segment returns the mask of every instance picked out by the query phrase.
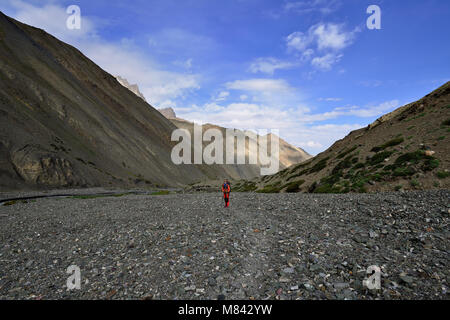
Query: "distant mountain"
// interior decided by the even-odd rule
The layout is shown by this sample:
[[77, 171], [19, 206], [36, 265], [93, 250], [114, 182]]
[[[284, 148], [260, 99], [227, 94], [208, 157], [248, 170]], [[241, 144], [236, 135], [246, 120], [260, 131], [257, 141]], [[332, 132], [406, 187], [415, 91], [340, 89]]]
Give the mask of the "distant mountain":
[[418, 101], [399, 108], [392, 112], [381, 117], [366, 127], [352, 132], [343, 139], [336, 142], [330, 148], [308, 161], [288, 168], [274, 175], [240, 183], [238, 187], [242, 190], [257, 190], [261, 192], [302, 192], [331, 193], [404, 190], [409, 189], [433, 189], [450, 187], [450, 82], [447, 83]]
[[147, 101], [146, 100], [143, 94], [141, 93], [137, 84], [130, 84], [126, 79], [119, 76], [116, 76], [116, 78], [119, 82], [122, 85], [128, 89], [136, 95], [145, 101]]
[[171, 108], [164, 108], [162, 109], [158, 109], [159, 112], [165, 117], [170, 120], [176, 118], [176, 115], [173, 109]]
[[[291, 145], [279, 137], [279, 161], [280, 169], [286, 168], [294, 164], [300, 163], [311, 158], [312, 156], [302, 149]], [[183, 128], [189, 130], [193, 135], [193, 129], [194, 123], [177, 117], [176, 114], [172, 108], [167, 108], [163, 109], [158, 109], [163, 115], [179, 128]], [[245, 166], [239, 165], [239, 171], [243, 172], [244, 168], [249, 171], [247, 176], [252, 176], [254, 177], [259, 176], [259, 170], [260, 166], [259, 164], [255, 166], [249, 165]], [[225, 138], [226, 128], [211, 124], [206, 124], [202, 127], [204, 131], [211, 128], [219, 129], [222, 133]], [[246, 150], [247, 158], [250, 151], [246, 143]], [[229, 172], [233, 178], [237, 177], [235, 173]], [[256, 140], [256, 145], [258, 146], [257, 151], [261, 147]]]

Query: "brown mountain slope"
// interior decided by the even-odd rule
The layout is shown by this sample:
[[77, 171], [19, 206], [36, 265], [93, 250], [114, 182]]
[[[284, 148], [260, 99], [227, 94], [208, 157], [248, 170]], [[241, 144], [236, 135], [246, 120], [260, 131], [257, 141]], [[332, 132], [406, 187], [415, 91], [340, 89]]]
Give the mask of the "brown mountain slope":
[[417, 102], [409, 104], [383, 116], [367, 127], [352, 132], [343, 139], [336, 142], [328, 149], [311, 160], [291, 167], [276, 174], [252, 181], [240, 182], [238, 190], [257, 190], [261, 192], [307, 192], [328, 193], [400, 190], [401, 189], [429, 189], [450, 187], [450, 142], [450, 81]]
[[42, 30], [28, 26], [0, 13], [0, 189], [18, 189], [26, 187], [44, 187], [131, 185], [183, 185], [203, 178], [205, 174], [195, 166], [185, 165], [178, 166], [173, 164], [170, 157], [172, 147], [175, 143], [170, 141], [171, 133], [176, 127], [157, 111], [124, 87], [112, 76], [101, 69], [76, 49], [60, 41]]

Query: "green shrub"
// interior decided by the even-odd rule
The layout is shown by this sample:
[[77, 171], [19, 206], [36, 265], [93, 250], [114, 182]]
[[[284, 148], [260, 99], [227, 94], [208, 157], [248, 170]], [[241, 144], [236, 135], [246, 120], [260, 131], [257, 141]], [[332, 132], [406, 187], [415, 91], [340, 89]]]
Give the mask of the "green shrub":
[[362, 163], [356, 163], [353, 168], [353, 169], [357, 169], [365, 167], [364, 166], [364, 164]]
[[356, 190], [357, 189], [359, 189], [363, 187], [369, 180], [367, 177], [361, 177], [355, 181], [354, 182], [352, 186], [352, 188]]
[[450, 176], [450, 172], [445, 172], [441, 171], [443, 172], [437, 172], [436, 175], [439, 179], [444, 179], [449, 177]]
[[279, 193], [280, 191], [280, 187], [273, 185], [267, 185], [262, 189], [255, 191], [258, 193]]
[[372, 181], [373, 180], [378, 181], [382, 181], [383, 179], [382, 175], [379, 173], [377, 173], [371, 176]]
[[332, 173], [333, 174], [335, 174], [343, 170], [344, 169], [350, 168], [352, 165], [351, 156], [349, 156], [345, 158], [345, 159], [341, 161], [333, 168]]
[[305, 161], [307, 162], [303, 162], [294, 166], [292, 170], [292, 172], [297, 171], [299, 169], [309, 165], [313, 162], [311, 161]]
[[443, 124], [441, 125], [450, 126], [450, 118], [447, 119], [441, 123]]
[[368, 163], [372, 165], [376, 165], [376, 164], [380, 163], [390, 156], [390, 155], [394, 153], [391, 151], [382, 151], [384, 152], [377, 153], [371, 158], [369, 159]]
[[427, 157], [427, 158], [424, 163], [422, 167], [422, 170], [427, 171], [431, 171], [439, 166], [439, 160], [435, 158], [431, 157]]
[[410, 181], [411, 185], [411, 186], [416, 187], [420, 186], [419, 185], [419, 182], [415, 179], [414, 179]]
[[322, 184], [324, 185], [319, 185], [316, 189], [315, 187], [314, 193], [342, 193], [341, 188], [339, 187], [334, 187], [333, 185], [329, 184]]
[[307, 172], [312, 173], [318, 172], [325, 168], [327, 164], [327, 160], [330, 158], [328, 157], [325, 158], [319, 161]]
[[356, 144], [355, 146], [351, 147], [353, 148], [347, 149], [338, 154], [336, 158], [339, 159], [343, 158], [346, 155], [352, 152], [357, 149], [357, 148]]
[[166, 190], [160, 190], [162, 191], [157, 191], [150, 194], [152, 195], [166, 195], [170, 194], [170, 191]]
[[418, 151], [403, 154], [398, 157], [395, 161], [395, 165], [402, 165], [407, 162], [416, 163], [420, 160], [425, 158], [426, 157], [424, 152], [420, 150], [416, 150]]
[[404, 141], [403, 137], [398, 137], [393, 139], [392, 139], [379, 146], [374, 147], [370, 150], [373, 152], [378, 152], [383, 150], [387, 148], [388, 147], [394, 146], [399, 144], [403, 142]]
[[5, 203], [2, 205], [6, 206], [10, 206], [15, 204], [18, 202], [16, 200], [12, 200], [12, 201], [3, 202]]
[[300, 180], [298, 181], [292, 182], [284, 186], [283, 188], [286, 187], [286, 192], [291, 193], [297, 192], [299, 191], [299, 187], [305, 182], [304, 180]]
[[240, 186], [235, 188], [235, 191], [242, 192], [248, 192], [255, 191], [257, 188], [256, 184], [252, 182], [247, 181], [240, 185]]
[[416, 171], [411, 167], [398, 167], [393, 171], [393, 175], [396, 176], [409, 176], [413, 175]]

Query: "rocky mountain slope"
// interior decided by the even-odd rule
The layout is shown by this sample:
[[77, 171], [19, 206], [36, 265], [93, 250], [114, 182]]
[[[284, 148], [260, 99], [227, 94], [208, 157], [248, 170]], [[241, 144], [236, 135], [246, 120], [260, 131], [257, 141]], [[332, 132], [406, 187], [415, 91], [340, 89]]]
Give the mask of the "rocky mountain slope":
[[174, 143], [170, 141], [171, 133], [176, 127], [147, 103], [125, 88], [112, 76], [96, 65], [75, 48], [62, 42], [40, 29], [28, 26], [6, 16], [0, 11], [0, 189], [18, 189], [30, 187], [48, 187], [154, 185], [182, 185], [203, 179], [205, 175], [197, 166], [172, 164], [170, 156]]
[[277, 192], [305, 192], [328, 193], [387, 191], [407, 189], [434, 189], [450, 187], [450, 81], [441, 87], [416, 102], [409, 104], [381, 117], [367, 127], [352, 132], [343, 139], [336, 142], [328, 149], [309, 161], [293, 166], [274, 175], [251, 181], [241, 181], [237, 188], [242, 191]]

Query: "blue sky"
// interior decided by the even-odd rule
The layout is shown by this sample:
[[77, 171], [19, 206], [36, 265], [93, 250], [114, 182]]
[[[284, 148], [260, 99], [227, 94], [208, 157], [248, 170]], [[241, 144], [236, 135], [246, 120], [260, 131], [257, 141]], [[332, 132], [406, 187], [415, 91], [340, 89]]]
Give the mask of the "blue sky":
[[[110, 0], [80, 1], [41, 1], [1, 0], [0, 11], [21, 21], [44, 29], [62, 40], [75, 46], [111, 74], [124, 76], [131, 83], [137, 83], [148, 101], [156, 108], [173, 107], [179, 117], [202, 123], [211, 123], [243, 129], [279, 129], [281, 138], [316, 155], [353, 130], [367, 125], [383, 114], [420, 98], [450, 79], [450, 43], [448, 33], [450, 29], [450, 2], [446, 0], [309, 0], [303, 1], [223, 0], [219, 1], [211, 0], [114, 1]], [[66, 8], [73, 3], [81, 8], [81, 30], [71, 30], [66, 27]], [[378, 5], [381, 9], [381, 30], [369, 30], [366, 26], [367, 15], [366, 10], [369, 5]]]

